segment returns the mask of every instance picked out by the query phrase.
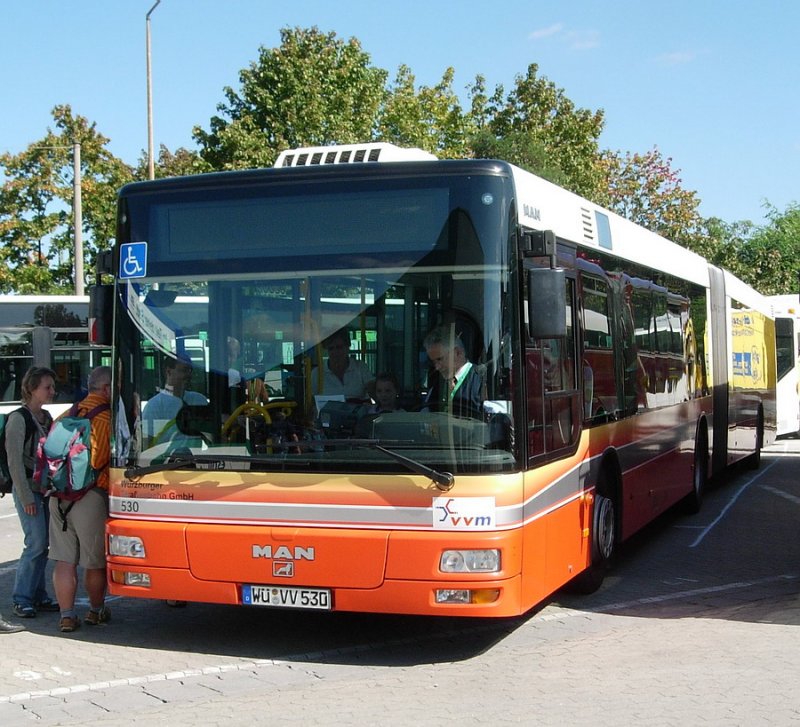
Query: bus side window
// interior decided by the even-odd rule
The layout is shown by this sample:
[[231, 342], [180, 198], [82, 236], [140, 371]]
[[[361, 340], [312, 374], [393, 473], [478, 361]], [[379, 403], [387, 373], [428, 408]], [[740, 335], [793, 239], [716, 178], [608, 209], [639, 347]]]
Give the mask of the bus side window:
[[[604, 421], [608, 414], [617, 410], [617, 393], [612, 334], [612, 318], [610, 308], [609, 288], [606, 281], [593, 277], [583, 276], [583, 299], [584, 343], [582, 364], [584, 371], [584, 394], [587, 398], [584, 402], [584, 417], [588, 420], [596, 419]], [[591, 387], [586, 385], [589, 376], [591, 376]]]

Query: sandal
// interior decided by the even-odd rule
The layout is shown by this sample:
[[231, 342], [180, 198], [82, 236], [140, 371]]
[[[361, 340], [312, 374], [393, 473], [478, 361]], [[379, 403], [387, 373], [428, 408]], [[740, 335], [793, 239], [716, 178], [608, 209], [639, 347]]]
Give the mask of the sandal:
[[61, 618], [59, 627], [61, 632], [73, 632], [80, 627], [80, 621], [75, 617], [66, 616]]
[[94, 626], [108, 622], [111, 618], [111, 610], [104, 606], [98, 610], [90, 609], [85, 617], [84, 622], [89, 625]]

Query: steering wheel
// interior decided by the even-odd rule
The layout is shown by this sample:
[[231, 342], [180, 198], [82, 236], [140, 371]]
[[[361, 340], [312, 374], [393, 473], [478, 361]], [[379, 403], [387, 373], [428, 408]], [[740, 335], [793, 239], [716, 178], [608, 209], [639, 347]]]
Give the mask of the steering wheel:
[[297, 402], [291, 401], [277, 401], [264, 404], [260, 404], [253, 402], [246, 402], [238, 407], [234, 411], [222, 426], [221, 433], [223, 437], [230, 439], [231, 431], [239, 427], [238, 420], [238, 416], [261, 416], [268, 426], [272, 423], [272, 416], [270, 412], [277, 410], [287, 417], [291, 415], [293, 409], [297, 406]]

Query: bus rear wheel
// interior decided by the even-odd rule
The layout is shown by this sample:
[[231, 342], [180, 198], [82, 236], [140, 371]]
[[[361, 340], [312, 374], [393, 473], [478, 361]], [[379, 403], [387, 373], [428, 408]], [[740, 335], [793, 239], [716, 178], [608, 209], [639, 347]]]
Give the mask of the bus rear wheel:
[[708, 470], [709, 458], [707, 429], [701, 424], [696, 438], [693, 471], [692, 490], [684, 501], [684, 509], [687, 514], [695, 514], [700, 511], [702, 503], [708, 484]]
[[764, 436], [764, 418], [763, 409], [759, 408], [758, 412], [756, 430], [756, 439], [754, 452], [745, 459], [747, 469], [754, 470], [760, 469], [761, 461], [761, 451], [763, 446]]

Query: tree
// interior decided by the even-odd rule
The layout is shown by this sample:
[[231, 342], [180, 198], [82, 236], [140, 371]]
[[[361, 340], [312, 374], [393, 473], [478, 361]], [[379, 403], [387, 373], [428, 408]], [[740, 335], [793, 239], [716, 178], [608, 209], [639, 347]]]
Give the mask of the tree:
[[512, 132], [503, 138], [498, 138], [488, 130], [483, 130], [476, 133], [471, 140], [472, 154], [477, 158], [491, 158], [509, 161], [520, 167], [532, 172], [545, 179], [562, 187], [569, 188], [571, 180], [552, 157], [544, 143], [537, 140], [525, 132]]
[[744, 280], [748, 272], [743, 270], [739, 255], [755, 231], [755, 227], [752, 222], [744, 221], [729, 223], [713, 216], [703, 220], [699, 237], [700, 244], [695, 251], [717, 266], [725, 268]]
[[534, 63], [524, 76], [517, 76], [513, 90], [506, 96], [501, 85], [489, 97], [483, 76], [478, 76], [469, 91], [470, 109], [464, 110], [453, 88], [454, 70], [448, 67], [437, 85], [417, 87], [410, 67], [401, 65], [392, 84], [386, 87], [387, 71], [374, 67], [356, 39], [343, 41], [334, 34], [297, 28], [281, 30], [281, 46], [274, 49], [260, 48], [258, 60], [240, 72], [240, 90], [224, 89], [226, 101], [218, 105], [219, 114], [211, 119], [208, 131], [195, 126], [194, 139], [201, 145], [200, 155], [214, 170], [270, 166], [280, 151], [288, 148], [381, 140], [425, 149], [442, 158], [501, 156], [586, 196], [595, 197], [602, 193], [603, 174], [597, 142], [603, 125], [603, 112], [576, 108], [561, 89], [539, 75]]
[[201, 147], [200, 156], [213, 168], [218, 170], [271, 165], [280, 151], [298, 146], [361, 142], [373, 138], [380, 107], [385, 95], [386, 72], [371, 65], [370, 56], [362, 50], [359, 42], [353, 38], [345, 42], [337, 38], [335, 33], [322, 34], [317, 28], [305, 29], [281, 29], [281, 47], [273, 49], [260, 48], [258, 60], [240, 73], [241, 91], [224, 88], [226, 102], [218, 105], [219, 116], [212, 117], [209, 132], [195, 126], [193, 136]]
[[73, 290], [73, 145], [80, 142], [82, 210], [85, 269], [92, 269], [97, 250], [107, 247], [115, 235], [116, 221], [116, 192], [119, 187], [132, 179], [132, 170], [106, 149], [108, 141], [86, 118], [74, 115], [69, 105], [59, 105], [52, 110], [56, 131], [48, 129], [44, 137], [17, 155], [7, 154], [0, 155], [0, 165], [5, 181], [0, 192], [0, 291], [25, 293], [66, 292]]
[[461, 108], [460, 102], [452, 87], [455, 70], [451, 67], [447, 68], [438, 84], [433, 87], [415, 88], [415, 78], [409, 67], [402, 65], [399, 69], [394, 83], [388, 90], [386, 100], [380, 112], [378, 127], [378, 139], [404, 146], [415, 146], [435, 154], [441, 158], [462, 158], [468, 154], [467, 142], [472, 130], [471, 121]]
[[784, 212], [780, 212], [773, 206], [767, 204], [767, 214], [768, 224], [755, 229], [750, 236], [737, 247], [736, 254], [738, 266], [734, 272], [764, 295], [783, 294], [798, 292], [798, 277], [800, 273], [800, 206], [796, 203], [788, 206]]
[[[202, 159], [199, 153], [182, 147], [178, 149], [173, 153], [163, 144], [159, 147], [159, 153], [154, 165], [154, 174], [156, 178], [193, 175], [213, 171], [210, 165]], [[145, 152], [140, 157], [135, 172], [136, 180], [148, 180], [148, 159]]]
[[710, 242], [703, 233], [702, 219], [698, 211], [700, 201], [695, 191], [682, 189], [679, 171], [671, 168], [671, 158], [664, 159], [657, 147], [644, 154], [604, 152], [602, 162], [606, 176], [605, 195], [598, 201], [627, 219], [701, 254], [708, 254]]
[[578, 194], [595, 200], [602, 192], [604, 179], [598, 142], [604, 123], [603, 112], [577, 108], [564, 92], [544, 77], [538, 77], [538, 65], [530, 64], [525, 75], [516, 76], [514, 87], [503, 100], [503, 87], [498, 86], [491, 98], [486, 96], [483, 79], [479, 76], [471, 90], [472, 103], [471, 118], [477, 131], [472, 145], [476, 156], [499, 150], [508, 155], [506, 159], [559, 183]]

